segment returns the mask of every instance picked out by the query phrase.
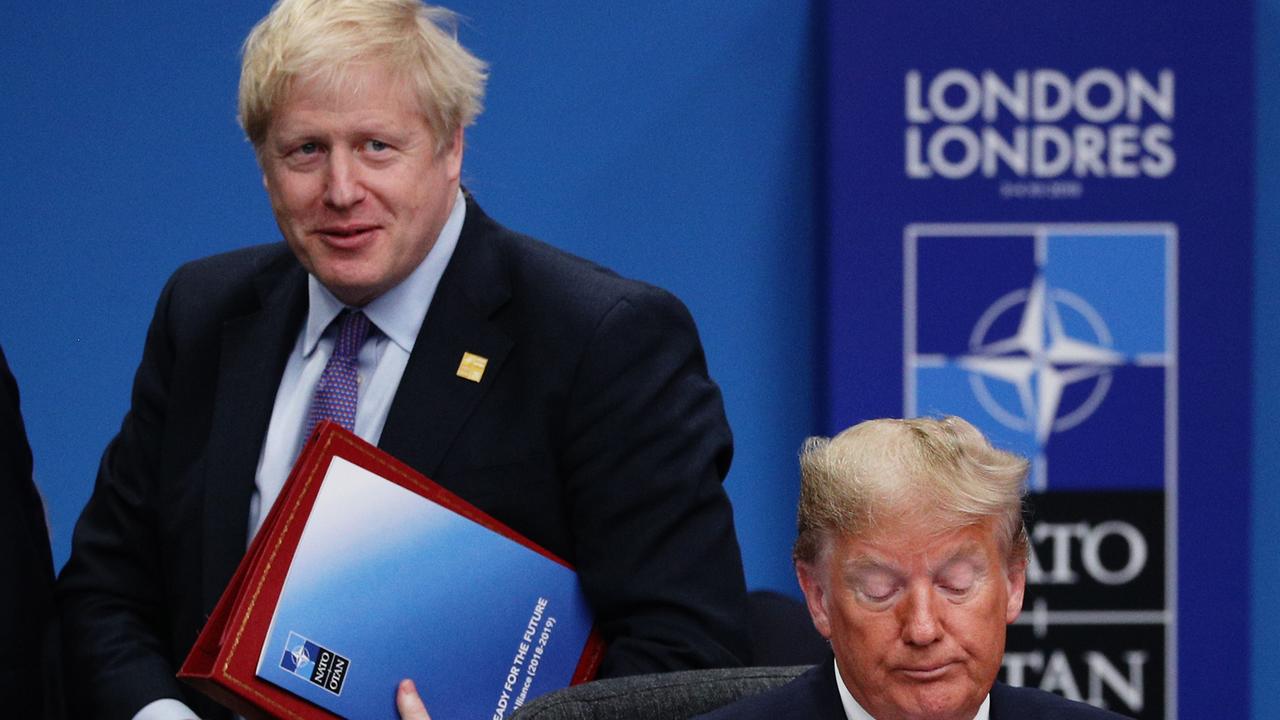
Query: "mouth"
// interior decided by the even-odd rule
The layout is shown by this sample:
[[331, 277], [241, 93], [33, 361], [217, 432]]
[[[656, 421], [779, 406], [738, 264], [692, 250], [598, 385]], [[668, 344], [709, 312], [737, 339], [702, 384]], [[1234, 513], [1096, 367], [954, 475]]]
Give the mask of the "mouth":
[[909, 679], [920, 682], [926, 682], [939, 679], [946, 675], [951, 669], [953, 663], [947, 662], [937, 664], [925, 664], [899, 668], [898, 672]]
[[342, 225], [324, 226], [314, 231], [314, 235], [318, 236], [325, 244], [342, 249], [351, 249], [359, 246], [370, 240], [381, 227], [371, 224], [346, 224]]

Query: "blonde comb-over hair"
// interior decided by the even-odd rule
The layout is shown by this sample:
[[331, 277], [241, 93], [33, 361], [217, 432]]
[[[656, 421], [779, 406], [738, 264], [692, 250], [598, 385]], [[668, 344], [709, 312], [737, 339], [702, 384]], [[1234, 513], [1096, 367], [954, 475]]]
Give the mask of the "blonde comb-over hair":
[[1023, 457], [994, 448], [974, 425], [954, 416], [941, 418], [879, 419], [860, 423], [831, 438], [809, 437], [800, 453], [801, 490], [797, 516], [798, 535], [793, 554], [795, 562], [815, 563], [834, 533], [857, 537], [892, 519], [923, 523], [942, 532], [994, 519], [998, 541], [1009, 563], [1027, 559], [1028, 543], [1022, 512], [1029, 463]]

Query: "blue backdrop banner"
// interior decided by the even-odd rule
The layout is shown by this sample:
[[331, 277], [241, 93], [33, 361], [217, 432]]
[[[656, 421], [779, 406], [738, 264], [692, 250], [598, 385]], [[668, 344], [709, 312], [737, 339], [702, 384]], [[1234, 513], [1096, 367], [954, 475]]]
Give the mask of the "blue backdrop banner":
[[1032, 459], [1030, 486], [1036, 511], [1024, 614], [1011, 630], [1001, 678], [1015, 684], [1036, 686], [1142, 718], [1246, 717], [1248, 710], [1248, 513], [1253, 163], [1252, 6], [1093, 1], [1067, 4], [832, 2], [827, 9], [828, 276], [827, 331], [828, 431], [874, 416], [958, 414], [974, 422], [999, 445]]

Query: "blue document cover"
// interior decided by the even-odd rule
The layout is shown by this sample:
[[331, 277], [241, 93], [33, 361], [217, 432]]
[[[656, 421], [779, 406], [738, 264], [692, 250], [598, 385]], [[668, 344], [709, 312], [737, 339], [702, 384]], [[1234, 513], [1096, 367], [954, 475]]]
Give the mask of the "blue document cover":
[[505, 718], [534, 696], [569, 685], [591, 633], [592, 617], [575, 572], [520, 543], [343, 458], [333, 456], [299, 540], [258, 659], [257, 676], [345, 718], [396, 720], [395, 689], [401, 678], [412, 677], [433, 716], [440, 719]]

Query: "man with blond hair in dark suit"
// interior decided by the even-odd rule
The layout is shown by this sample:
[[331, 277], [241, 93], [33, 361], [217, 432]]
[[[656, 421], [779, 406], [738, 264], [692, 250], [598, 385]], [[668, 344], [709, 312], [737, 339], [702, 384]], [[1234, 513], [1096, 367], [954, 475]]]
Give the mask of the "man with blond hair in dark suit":
[[131, 410], [104, 456], [95, 490], [76, 528], [71, 559], [58, 582], [70, 661], [86, 715], [131, 720], [226, 716], [173, 677], [284, 482], [310, 427], [321, 418], [337, 421], [575, 566], [607, 647], [602, 676], [739, 664], [745, 655], [745, 585], [729, 502], [721, 484], [732, 456], [732, 442], [719, 390], [709, 376], [697, 332], [685, 306], [673, 296], [504, 228], [459, 186], [466, 128], [480, 111], [486, 67], [457, 42], [449, 11], [412, 0], [280, 0], [244, 43], [239, 119], [253, 146], [283, 241], [191, 262], [177, 271], [161, 294], [135, 381]]

